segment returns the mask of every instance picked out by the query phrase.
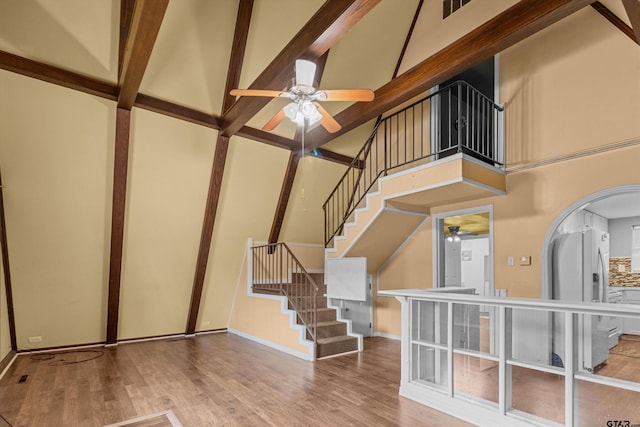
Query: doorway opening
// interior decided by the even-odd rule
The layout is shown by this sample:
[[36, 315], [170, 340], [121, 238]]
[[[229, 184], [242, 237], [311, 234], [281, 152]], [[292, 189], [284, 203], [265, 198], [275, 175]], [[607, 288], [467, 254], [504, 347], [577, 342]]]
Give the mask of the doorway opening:
[[[437, 88], [445, 90], [442, 95], [434, 99], [435, 106], [432, 110], [432, 127], [431, 147], [432, 153], [438, 153], [436, 158], [441, 159], [457, 153], [461, 150], [467, 154], [491, 164], [501, 149], [495, 137], [498, 127], [496, 121], [491, 119], [493, 112], [489, 105], [499, 99], [498, 86], [498, 57], [494, 56], [464, 71], [441, 83]], [[469, 91], [468, 86], [473, 87], [477, 91]], [[456, 82], [465, 82], [457, 86]]]
[[[640, 225], [640, 185], [626, 185], [597, 192], [578, 201], [565, 209], [552, 225], [545, 239], [543, 247], [541, 294], [543, 298], [592, 303], [634, 303], [633, 292], [628, 290], [640, 285], [640, 275], [634, 273], [630, 267], [633, 254], [634, 225]], [[579, 368], [594, 372], [600, 369], [605, 370], [610, 361], [620, 359], [619, 347], [635, 346], [634, 351], [640, 352], [640, 321], [612, 316], [585, 316], [580, 319], [577, 333], [580, 338], [579, 351]], [[560, 366], [564, 363], [563, 330], [562, 320], [554, 316], [550, 320], [553, 339], [551, 343], [552, 364]]]
[[[462, 288], [473, 289], [472, 293], [481, 296], [494, 296], [493, 214], [492, 206], [483, 206], [475, 208], [438, 214], [434, 214], [432, 218], [433, 228], [433, 266], [433, 288]], [[495, 352], [497, 348], [497, 311], [483, 305], [478, 305], [479, 319], [478, 329], [480, 351]]]

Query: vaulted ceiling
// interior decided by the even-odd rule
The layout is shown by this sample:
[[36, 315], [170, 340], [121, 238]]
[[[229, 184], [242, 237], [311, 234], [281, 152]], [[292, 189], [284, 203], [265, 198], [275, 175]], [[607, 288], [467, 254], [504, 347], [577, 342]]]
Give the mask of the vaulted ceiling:
[[[474, 29], [434, 43], [435, 47], [411, 44], [411, 33], [425, 26], [420, 12], [425, 4], [440, 4], [443, 0], [223, 0], [132, 0], [96, 1], [0, 0], [0, 68], [117, 102], [109, 295], [108, 343], [115, 341], [127, 178], [128, 147], [131, 108], [139, 108], [218, 130], [217, 139], [195, 276], [187, 332], [194, 332], [230, 138], [238, 136], [291, 151], [269, 239], [276, 242], [299, 161], [299, 133], [292, 123], [285, 122], [269, 133], [260, 129], [283, 105], [280, 99], [230, 97], [232, 87], [283, 90], [293, 76], [293, 64], [298, 57], [317, 61], [320, 89], [372, 88], [375, 92], [375, 100], [368, 103], [335, 102], [325, 106], [343, 127], [337, 134], [329, 134], [320, 126], [306, 133], [308, 148], [319, 148], [320, 158], [348, 165], [371, 130], [377, 117], [475, 64], [494, 55], [584, 7], [590, 5], [636, 42], [640, 41], [640, 0], [494, 0], [486, 6], [486, 18]], [[405, 52], [413, 53], [408, 61]]]

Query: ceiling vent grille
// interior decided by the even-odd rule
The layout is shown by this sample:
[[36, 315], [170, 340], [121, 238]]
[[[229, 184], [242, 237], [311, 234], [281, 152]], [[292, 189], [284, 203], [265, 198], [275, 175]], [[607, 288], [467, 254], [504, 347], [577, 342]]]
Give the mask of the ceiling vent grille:
[[456, 11], [466, 4], [470, 2], [472, 0], [443, 0], [443, 19], [447, 18], [449, 16]]

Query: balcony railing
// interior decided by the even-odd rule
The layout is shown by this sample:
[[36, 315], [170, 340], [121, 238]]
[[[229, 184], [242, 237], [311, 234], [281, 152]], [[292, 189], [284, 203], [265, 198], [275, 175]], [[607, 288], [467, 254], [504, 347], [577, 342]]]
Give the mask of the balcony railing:
[[252, 288], [255, 293], [266, 293], [287, 296], [289, 308], [296, 311], [296, 315], [307, 331], [307, 337], [317, 343], [317, 299], [319, 288], [313, 279], [285, 243], [276, 243], [252, 247]]
[[340, 234], [345, 223], [380, 177], [421, 163], [439, 159], [457, 153], [464, 153], [499, 167], [503, 166], [502, 151], [499, 145], [498, 131], [502, 126], [503, 108], [465, 82], [457, 81], [379, 121], [374, 130], [328, 198], [323, 205], [325, 224], [325, 246], [329, 245], [335, 235]]
[[[400, 394], [446, 412], [455, 407], [453, 415], [479, 425], [616, 425], [612, 420], [624, 420], [622, 425], [640, 424], [640, 406], [631, 403], [640, 401], [640, 358], [640, 337], [623, 334], [618, 345], [608, 333], [610, 322], [640, 322], [640, 312], [636, 305], [626, 304], [592, 303], [481, 297], [446, 292], [452, 288], [435, 290], [406, 290], [380, 291], [378, 296], [394, 296], [402, 302], [402, 361]], [[489, 307], [488, 316], [480, 315], [479, 306]], [[540, 348], [546, 357], [539, 358]]]

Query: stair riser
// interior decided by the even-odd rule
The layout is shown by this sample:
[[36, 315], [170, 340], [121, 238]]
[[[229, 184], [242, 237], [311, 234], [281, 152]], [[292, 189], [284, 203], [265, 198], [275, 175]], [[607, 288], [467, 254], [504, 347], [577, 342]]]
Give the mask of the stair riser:
[[[317, 339], [327, 338], [344, 335], [346, 335], [347, 331], [347, 327], [346, 323], [340, 323], [340, 324], [329, 326], [318, 327], [317, 334]], [[312, 340], [311, 336], [307, 331], [307, 339]]]
[[358, 350], [358, 343], [356, 338], [354, 336], [353, 340], [343, 341], [334, 343], [322, 344], [318, 344], [316, 352], [316, 357], [319, 358], [347, 352], [354, 351]]
[[[336, 311], [333, 309], [318, 309], [317, 314], [317, 322], [321, 322], [334, 321], [336, 320]], [[304, 317], [305, 315], [303, 312], [301, 315], [297, 317], [298, 321], [296, 322], [299, 324], [303, 324], [301, 318], [300, 320], [300, 316]]]
[[[297, 307], [300, 309], [310, 309], [313, 307], [313, 303], [310, 299], [302, 300], [293, 296], [291, 296], [289, 301], [288, 308], [293, 310]], [[316, 308], [327, 308], [327, 303], [326, 298], [317, 298], [316, 303]], [[292, 303], [293, 300], [293, 305]], [[294, 306], [295, 303], [295, 307]]]
[[347, 331], [347, 324], [343, 322], [328, 326], [319, 326], [317, 332], [317, 338], [321, 339], [322, 338], [326, 338], [338, 336], [342, 335], [346, 335]]

